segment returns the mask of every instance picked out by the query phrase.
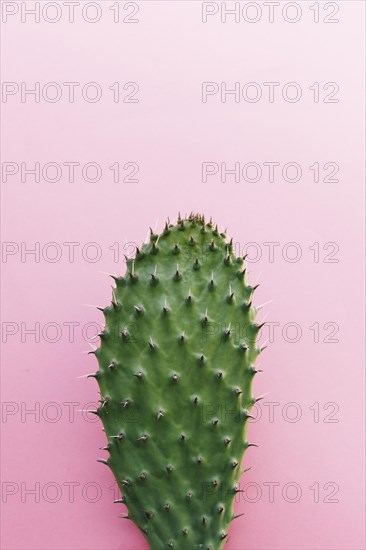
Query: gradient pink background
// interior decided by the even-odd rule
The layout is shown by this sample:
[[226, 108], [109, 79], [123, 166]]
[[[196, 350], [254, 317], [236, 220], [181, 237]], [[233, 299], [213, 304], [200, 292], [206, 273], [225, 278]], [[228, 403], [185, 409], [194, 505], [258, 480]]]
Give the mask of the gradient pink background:
[[[79, 402], [78, 410], [98, 399], [96, 383], [76, 378], [97, 368], [95, 357], [81, 353], [89, 348], [79, 328], [91, 321], [102, 323], [101, 313], [83, 304], [107, 304], [111, 297], [110, 280], [99, 272], [122, 273], [124, 263], [115, 264], [109, 245], [144, 241], [149, 224], [160, 229], [166, 217], [193, 210], [212, 215], [242, 245], [253, 241], [262, 245], [262, 258], [249, 266], [251, 282], [261, 281], [255, 303], [274, 301], [259, 314], [260, 321], [268, 310], [267, 320], [281, 323], [296, 322], [303, 328], [299, 343], [287, 343], [280, 331], [259, 362], [264, 373], [255, 380], [255, 394], [270, 391], [264, 402], [279, 402], [273, 423], [262, 405], [263, 417], [250, 427], [249, 439], [260, 446], [246, 454], [245, 467], [253, 466], [242, 481], [260, 484], [264, 492], [258, 503], [240, 502], [235, 509], [246, 515], [233, 523], [227, 549], [263, 549], [360, 550], [364, 548], [364, 462], [363, 269], [362, 240], [363, 224], [363, 76], [364, 4], [359, 1], [340, 2], [339, 24], [313, 24], [307, 2], [301, 2], [305, 16], [296, 24], [289, 24], [278, 18], [275, 23], [221, 23], [217, 16], [204, 25], [201, 21], [201, 2], [140, 2], [139, 24], [113, 24], [107, 2], [103, 2], [103, 19], [94, 25], [77, 18], [75, 24], [21, 23], [18, 15], [2, 26], [2, 80], [32, 82], [98, 81], [106, 91], [100, 103], [21, 103], [17, 95], [2, 104], [3, 162], [97, 162], [105, 168], [102, 180], [95, 184], [83, 181], [50, 183], [21, 182], [18, 176], [2, 184], [3, 212], [2, 241], [33, 243], [98, 242], [104, 254], [96, 264], [83, 260], [78, 247], [73, 264], [64, 255], [58, 263], [22, 261], [18, 253], [4, 262], [2, 323], [79, 323], [74, 342], [69, 342], [65, 328], [59, 343], [35, 342], [30, 335], [23, 343], [18, 332], [3, 345], [2, 401], [44, 406], [52, 401], [62, 408], [62, 419], [54, 423], [28, 415], [24, 423], [19, 413], [2, 418], [2, 482], [32, 485], [56, 482], [64, 489], [58, 502], [37, 501], [30, 495], [22, 503], [20, 490], [2, 505], [2, 547], [8, 549], [147, 549], [147, 545], [135, 526], [118, 518], [124, 506], [113, 504], [113, 478], [108, 469], [96, 462], [105, 440], [99, 423], [86, 422], [79, 412], [70, 423], [65, 402]], [[301, 102], [220, 103], [218, 96], [201, 103], [201, 82], [299, 82], [305, 91]], [[304, 174], [300, 182], [221, 183], [217, 177], [201, 182], [201, 163], [205, 162], [299, 162]], [[115, 82], [135, 81], [140, 84], [139, 104], [113, 104], [108, 87]], [[308, 87], [315, 82], [336, 81], [340, 87], [338, 104], [313, 103]], [[115, 162], [136, 161], [140, 167], [138, 184], [113, 183], [108, 167]], [[307, 167], [318, 161], [339, 163], [339, 183], [314, 183]], [[332, 322], [339, 324], [338, 343], [315, 343], [310, 325]], [[310, 247], [314, 242], [339, 244], [338, 263], [315, 262]], [[316, 402], [338, 404], [337, 423], [315, 422], [310, 407]], [[325, 503], [322, 489], [320, 502], [315, 504], [310, 485], [331, 482], [339, 485], [338, 503]], [[280, 252], [284, 244], [295, 241], [302, 247], [302, 258], [296, 264], [284, 260]], [[281, 488], [290, 481], [300, 484], [303, 498], [291, 504], [281, 497]], [[283, 420], [280, 411], [289, 402], [299, 403], [303, 416], [296, 424]], [[82, 499], [82, 487], [93, 481], [104, 490], [99, 501], [93, 504]], [[263, 242], [279, 242], [274, 262], [270, 262]], [[281, 483], [271, 504], [265, 482]], [[76, 482], [75, 501], [70, 503], [64, 483]]]

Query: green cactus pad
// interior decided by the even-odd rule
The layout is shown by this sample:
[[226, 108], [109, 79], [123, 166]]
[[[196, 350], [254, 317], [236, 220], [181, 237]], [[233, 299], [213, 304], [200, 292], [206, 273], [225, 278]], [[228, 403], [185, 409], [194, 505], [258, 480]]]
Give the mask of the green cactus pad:
[[260, 351], [255, 342], [260, 328], [254, 321], [256, 311], [251, 302], [254, 288], [245, 283], [244, 259], [235, 257], [232, 244], [218, 229], [199, 215], [190, 215], [173, 225], [168, 222], [160, 236], [151, 231], [150, 242], [137, 249], [135, 259], [127, 261], [127, 272], [124, 277], [117, 277], [111, 305], [103, 309], [105, 324], [99, 348], [94, 352], [99, 362], [99, 369], [95, 376], [100, 388], [101, 404], [96, 412], [102, 421], [109, 442], [105, 448], [109, 453], [106, 463], [113, 471], [128, 510], [128, 517], [142, 530], [152, 550], [169, 549], [221, 549], [226, 542], [230, 523], [233, 518], [233, 505], [241, 470], [243, 454], [248, 446], [245, 436], [250, 407], [256, 402], [250, 390], [255, 373], [254, 362]]

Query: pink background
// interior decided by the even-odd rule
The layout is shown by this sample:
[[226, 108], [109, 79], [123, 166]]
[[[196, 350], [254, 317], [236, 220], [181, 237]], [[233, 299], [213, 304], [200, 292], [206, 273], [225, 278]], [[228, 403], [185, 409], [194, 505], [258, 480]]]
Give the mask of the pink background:
[[[204, 212], [228, 230], [241, 247], [256, 241], [263, 255], [249, 266], [250, 282], [261, 281], [255, 303], [271, 302], [258, 316], [279, 324], [274, 341], [259, 361], [264, 373], [255, 380], [255, 394], [266, 392], [261, 419], [250, 426], [249, 439], [260, 446], [247, 452], [244, 467], [253, 466], [241, 483], [252, 483], [252, 491], [235, 508], [246, 515], [232, 525], [227, 549], [363, 550], [364, 379], [363, 350], [362, 160], [364, 4], [360, 1], [339, 2], [339, 24], [314, 23], [308, 2], [301, 2], [304, 17], [294, 25], [278, 16], [272, 25], [265, 17], [257, 23], [221, 23], [218, 15], [201, 23], [201, 2], [139, 2], [138, 24], [113, 24], [110, 2], [101, 2], [104, 17], [95, 25], [83, 21], [78, 10], [73, 25], [63, 19], [57, 24], [21, 22], [18, 13], [2, 25], [2, 79], [17, 82], [99, 82], [104, 96], [95, 104], [82, 101], [79, 92], [73, 105], [63, 98], [59, 103], [21, 103], [19, 93], [2, 104], [3, 161], [16, 163], [95, 162], [103, 166], [103, 176], [97, 184], [83, 181], [79, 172], [73, 184], [63, 177], [58, 183], [21, 181], [18, 174], [2, 182], [2, 239], [20, 246], [57, 242], [63, 253], [58, 263], [28, 256], [22, 263], [20, 252], [3, 259], [3, 336], [12, 321], [20, 329], [3, 344], [2, 415], [2, 547], [8, 549], [146, 549], [147, 545], [135, 526], [118, 518], [124, 506], [113, 504], [113, 479], [109, 470], [96, 462], [105, 440], [99, 423], [87, 421], [79, 411], [69, 421], [67, 402], [78, 403], [75, 411], [98, 399], [96, 383], [76, 377], [96, 369], [95, 357], [81, 353], [89, 348], [81, 329], [89, 322], [102, 323], [101, 313], [83, 304], [108, 304], [111, 280], [100, 272], [123, 273], [123, 261], [115, 262], [110, 245], [144, 241], [149, 224], [160, 229], [166, 217], [192, 211]], [[221, 103], [218, 94], [201, 103], [202, 81], [228, 82], [299, 82], [304, 94], [298, 103], [285, 102], [278, 92], [275, 101]], [[299, 162], [304, 174], [298, 183], [262, 180], [256, 183], [209, 178], [206, 184], [201, 181], [201, 162], [222, 163]], [[108, 87], [117, 81], [139, 83], [139, 104], [114, 103]], [[115, 162], [140, 164], [139, 183], [113, 183], [109, 168]], [[331, 82], [339, 83], [338, 103], [314, 103], [309, 85]], [[339, 183], [314, 183], [309, 165], [337, 162]], [[63, 329], [59, 341], [51, 344], [52, 330], [38, 342], [20, 328], [36, 324], [56, 323]], [[91, 241], [99, 244], [103, 255], [95, 264], [82, 257], [81, 247]], [[297, 343], [287, 342], [280, 330], [289, 322], [298, 323], [303, 333]], [[285, 261], [281, 252], [288, 242], [297, 242], [303, 254], [298, 262]], [[297, 503], [283, 497], [282, 488], [292, 481], [302, 490]], [[302, 414], [298, 422], [290, 422], [282, 412], [293, 401]], [[322, 250], [329, 241], [340, 246], [333, 263], [324, 261], [333, 248]], [[63, 242], [81, 242], [71, 263]], [[323, 341], [332, 331], [326, 323], [338, 324], [337, 343]], [[19, 411], [37, 406], [43, 411], [38, 420]], [[264, 242], [279, 242], [272, 262]], [[274, 503], [268, 498], [268, 482], [277, 482]], [[321, 259], [316, 263], [310, 246], [319, 242]], [[40, 501], [25, 492], [40, 483]], [[72, 343], [64, 323], [77, 323]], [[320, 422], [314, 422], [313, 403], [320, 403]], [[98, 484], [103, 494], [94, 502], [95, 491], [87, 483]], [[313, 323], [320, 325], [320, 342], [314, 342]], [[263, 490], [258, 502], [249, 502], [258, 486]], [[320, 485], [320, 502], [314, 502], [314, 482]], [[76, 483], [74, 499], [70, 499], [66, 484]], [[268, 403], [278, 403], [272, 423]], [[337, 486], [336, 502], [324, 502]], [[60, 487], [59, 501], [51, 503], [56, 487]], [[335, 422], [324, 421], [336, 407]], [[57, 422], [49, 421], [56, 411], [61, 415]]]

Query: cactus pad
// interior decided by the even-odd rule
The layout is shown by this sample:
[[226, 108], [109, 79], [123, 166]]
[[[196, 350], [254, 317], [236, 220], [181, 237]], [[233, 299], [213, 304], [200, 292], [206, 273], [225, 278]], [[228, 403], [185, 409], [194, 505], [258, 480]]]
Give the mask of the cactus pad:
[[245, 436], [250, 407], [256, 402], [251, 393], [251, 385], [255, 373], [254, 362], [260, 351], [255, 343], [260, 327], [254, 320], [256, 311], [251, 302], [254, 288], [246, 284], [244, 260], [235, 256], [232, 243], [211, 222], [207, 223], [201, 215], [191, 215], [185, 219], [179, 217], [176, 225], [167, 223], [160, 236], [151, 232], [149, 242], [136, 251], [135, 258], [127, 260], [127, 273], [122, 277], [116, 277], [111, 305], [103, 309], [106, 327], [100, 335], [101, 345], [95, 352], [100, 368], [94, 376], [100, 386], [101, 403], [96, 413], [102, 421], [107, 439], [108, 460], [103, 460], [112, 470], [123, 496], [121, 501], [127, 506], [128, 516], [143, 532], [152, 549], [219, 550], [227, 540], [244, 452], [249, 445]]

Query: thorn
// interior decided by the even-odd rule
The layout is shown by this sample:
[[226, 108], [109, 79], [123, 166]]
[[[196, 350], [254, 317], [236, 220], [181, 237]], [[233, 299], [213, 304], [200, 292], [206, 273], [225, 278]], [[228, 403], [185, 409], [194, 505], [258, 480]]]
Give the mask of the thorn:
[[121, 402], [121, 403], [125, 409], [127, 407], [130, 405], [131, 405], [132, 401], [129, 399], [127, 399]]
[[[130, 274], [129, 275], [131, 283], [136, 283], [138, 280], [138, 275], [133, 271], [128, 273]], [[119, 309], [121, 306], [119, 302], [117, 302], [115, 307]]]
[[104, 407], [105, 404], [108, 403], [109, 399], [109, 397], [103, 397], [100, 392], [98, 393], [101, 395], [101, 399], [99, 401], [102, 405], [100, 406]]
[[137, 314], [142, 314], [144, 310], [142, 306], [134, 306], [134, 308]]
[[153, 241], [151, 248], [151, 254], [157, 254], [159, 252], [159, 248], [157, 244], [155, 244], [159, 241], [155, 240], [157, 241]]
[[100, 274], [106, 275], [113, 278], [114, 280], [116, 277], [116, 275], [106, 272], [98, 270], [97, 272]]
[[251, 419], [255, 419], [255, 417], [254, 417], [248, 413], [248, 412], [245, 408], [243, 411], [244, 420]]
[[234, 392], [238, 397], [242, 392], [242, 391], [238, 386], [237, 388], [235, 388]]
[[115, 290], [116, 289], [112, 288], [112, 304], [115, 309], [119, 307], [119, 305], [116, 297]]
[[258, 445], [257, 445], [253, 443], [247, 443], [246, 441], [245, 447], [246, 445], [246, 449], [250, 447], [257, 447], [258, 449]]
[[192, 401], [193, 401], [194, 404], [198, 404], [199, 399], [198, 396], [195, 396]]
[[179, 254], [180, 252], [180, 246], [179, 248], [178, 244], [175, 244], [173, 248], [173, 254]]
[[224, 508], [221, 504], [219, 507], [218, 505], [217, 511], [220, 515], [224, 510]]
[[232, 517], [232, 520], [239, 518], [240, 518], [240, 517], [245, 515], [246, 514], [243, 513], [239, 514], [235, 515], [235, 513]]
[[103, 312], [105, 308], [104, 308], [101, 306], [94, 305], [88, 304], [82, 304], [86, 307], [96, 308], [97, 309]]
[[120, 434], [114, 436], [110, 436], [111, 439], [117, 439], [121, 441], [122, 440], [125, 438], [125, 434], [122, 432], [118, 433]]
[[180, 334], [178, 338], [180, 342], [184, 342], [186, 338], [185, 336], [185, 332], [183, 331], [184, 332]]
[[108, 466], [108, 464], [107, 460], [103, 459], [97, 459], [97, 462], [99, 462]]
[[141, 437], [137, 438], [137, 441], [144, 441], [144, 442], [148, 440], [148, 436], [147, 434], [143, 434]]
[[222, 379], [223, 375], [223, 372], [222, 371], [218, 371], [216, 375], [216, 376], [218, 379]]
[[163, 417], [164, 417], [164, 414], [160, 409], [157, 414], [157, 420], [158, 420]]
[[224, 335], [226, 339], [230, 337], [231, 333], [231, 321], [226, 329], [225, 328]]
[[172, 382], [175, 382], [179, 380], [179, 375], [177, 373], [173, 373], [172, 377], [170, 378], [174, 381]]
[[159, 247], [157, 245], [155, 239], [152, 243], [151, 254], [157, 254], [159, 251]]
[[199, 358], [199, 361], [202, 366], [205, 361], [205, 357], [202, 353]]
[[267, 339], [262, 345], [260, 349], [260, 353], [262, 351], [268, 347], [267, 345], [269, 341], [269, 339]]
[[131, 261], [131, 270], [130, 275], [131, 277], [135, 277], [135, 262], [133, 258]]
[[140, 379], [142, 379], [144, 377], [144, 373], [142, 371], [138, 371], [138, 372], [134, 374], [134, 376]]
[[256, 369], [253, 367], [252, 369], [253, 375], [260, 373], [264, 372], [263, 371], [262, 369]]
[[233, 469], [237, 467], [238, 466], [238, 462], [237, 460], [233, 460], [231, 463], [231, 465]]
[[170, 511], [170, 505], [169, 503], [165, 503], [163, 506], [163, 509], [168, 511], [169, 509]]
[[232, 290], [231, 285], [229, 285], [229, 292], [227, 297], [227, 301], [230, 303], [232, 303], [234, 300], [234, 292]]
[[126, 519], [130, 519], [129, 515], [120, 515], [119, 518]]
[[197, 271], [198, 270], [200, 269], [200, 264], [198, 259], [197, 257], [193, 265], [193, 269]]
[[154, 273], [152, 274], [151, 275], [151, 279], [150, 281], [152, 285], [153, 283], [153, 285], [158, 283], [159, 281], [158, 277], [157, 276], [157, 265], [155, 265]]
[[166, 468], [167, 472], [170, 473], [173, 471], [173, 467], [170, 465], [169, 464]]
[[257, 312], [258, 311], [267, 305], [273, 302], [273, 300], [270, 300], [256, 307]]
[[263, 317], [262, 321], [262, 325], [266, 324], [265, 323], [265, 320], [268, 316], [269, 315], [269, 311], [267, 311]]
[[97, 371], [96, 373], [92, 373], [83, 375], [77, 377], [77, 379], [88, 378], [95, 378], [97, 379], [99, 375], [99, 374]]
[[229, 445], [231, 441], [232, 440], [228, 437], [227, 436], [224, 440], [224, 444], [227, 445]]
[[256, 398], [254, 398], [253, 404], [254, 404], [261, 400], [269, 394], [271, 392], [267, 392], [263, 394]]
[[150, 337], [149, 344], [148, 344], [151, 350], [154, 350], [156, 347], [156, 345], [152, 339], [151, 335]]
[[179, 267], [177, 263], [176, 271], [174, 276], [174, 280], [176, 281], [180, 281], [182, 277], [179, 271]]
[[114, 503], [125, 503], [125, 498], [123, 497], [120, 499], [118, 499], [114, 500]]
[[189, 244], [190, 246], [194, 246], [196, 243], [193, 237], [191, 236], [189, 240]]

